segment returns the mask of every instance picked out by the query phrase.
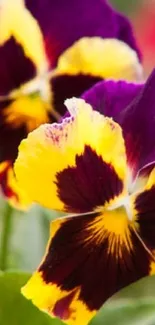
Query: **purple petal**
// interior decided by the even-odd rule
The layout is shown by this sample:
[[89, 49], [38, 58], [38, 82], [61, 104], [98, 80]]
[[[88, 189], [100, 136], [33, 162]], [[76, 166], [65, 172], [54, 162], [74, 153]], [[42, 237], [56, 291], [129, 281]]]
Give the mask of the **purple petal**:
[[113, 117], [118, 123], [119, 121], [119, 116], [120, 112], [126, 108], [131, 102], [139, 93], [143, 86], [143, 85], [125, 82], [126, 81], [120, 81], [116, 82], [111, 80], [109, 81], [103, 81], [98, 83], [93, 87], [82, 95], [82, 98], [88, 103], [96, 110], [105, 115], [109, 117]]
[[136, 51], [140, 59], [142, 58], [142, 55], [135, 41], [135, 39], [133, 31], [131, 25], [129, 21], [126, 17], [121, 14], [118, 14], [117, 17], [119, 29], [119, 39], [126, 43], [132, 48]]
[[47, 0], [40, 0], [34, 1], [30, 0], [26, 0], [25, 3], [27, 7], [38, 21], [44, 36], [46, 49], [51, 62], [55, 64], [59, 55], [67, 48], [73, 44], [77, 40], [85, 36], [99, 36], [103, 38], [116, 38], [122, 40], [139, 53], [133, 34], [131, 25], [127, 19], [115, 11], [103, 0], [68, 0], [64, 1], [60, 0], [55, 1]]
[[133, 171], [134, 177], [138, 171], [146, 165], [155, 162], [155, 70], [154, 70], [143, 88], [135, 99], [126, 109], [122, 111], [119, 117], [119, 122], [123, 129], [126, 145], [127, 154], [128, 162], [131, 167]]

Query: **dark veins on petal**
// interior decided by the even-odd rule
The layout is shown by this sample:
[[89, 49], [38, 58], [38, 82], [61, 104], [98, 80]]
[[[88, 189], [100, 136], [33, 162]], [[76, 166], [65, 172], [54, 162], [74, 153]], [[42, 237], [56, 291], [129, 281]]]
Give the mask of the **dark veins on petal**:
[[[80, 294], [79, 299], [85, 302], [90, 310], [98, 310], [106, 300], [116, 292], [122, 288], [149, 274], [150, 257], [132, 230], [130, 232], [130, 241], [127, 249], [125, 242], [121, 241], [103, 228], [102, 240], [95, 241], [96, 237], [90, 227], [99, 215], [96, 213], [93, 214], [76, 216], [68, 218], [63, 222], [51, 241], [47, 255], [43, 263], [38, 270], [42, 272], [43, 280], [47, 283], [54, 283], [61, 289], [70, 292], [80, 286]], [[64, 302], [60, 301], [63, 306], [63, 313], [66, 301]], [[56, 308], [61, 307], [57, 301]], [[110, 236], [113, 236], [111, 243], [109, 241]], [[66, 299], [71, 298], [69, 294]], [[65, 307], [68, 311], [68, 306]], [[56, 312], [60, 314], [59, 310]]]
[[104, 162], [101, 156], [98, 156], [96, 152], [89, 146], [85, 146], [85, 149], [83, 154], [79, 156], [76, 156], [76, 167], [68, 167], [56, 175], [56, 182], [60, 199], [64, 202], [66, 210], [67, 211], [79, 213], [92, 211], [96, 207], [103, 205], [111, 199], [118, 195], [122, 192], [123, 188], [123, 184], [117, 175], [112, 165]]
[[0, 77], [1, 75], [0, 84], [0, 96], [5, 95], [6, 95], [11, 91], [19, 87], [24, 83], [29, 81], [30, 80], [34, 77], [36, 72], [35, 67], [33, 63], [29, 58], [25, 56], [24, 51], [21, 46], [17, 43], [13, 37], [12, 37], [2, 46], [0, 46]]
[[[79, 74], [74, 76], [69, 75], [65, 75], [59, 76], [52, 78], [51, 82], [52, 90], [54, 97], [53, 101], [54, 107], [61, 115], [62, 116], [65, 114], [66, 110], [64, 103], [65, 98], [80, 97], [83, 92], [91, 87], [96, 83], [102, 79], [98, 77], [94, 77], [90, 75], [87, 75]], [[66, 114], [69, 115], [69, 114], [70, 113]]]

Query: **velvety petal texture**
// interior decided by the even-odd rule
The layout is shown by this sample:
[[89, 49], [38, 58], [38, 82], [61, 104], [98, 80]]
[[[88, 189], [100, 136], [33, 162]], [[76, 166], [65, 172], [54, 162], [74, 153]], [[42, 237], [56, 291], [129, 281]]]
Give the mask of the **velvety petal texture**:
[[86, 0], [84, 1], [68, 0], [64, 2], [60, 0], [56, 1], [44, 0], [25, 0], [26, 7], [28, 8], [37, 21], [43, 33], [45, 42], [46, 51], [51, 63], [55, 64], [59, 56], [65, 49], [69, 47], [77, 40], [85, 36], [91, 37], [98, 36], [102, 38], [116, 38], [126, 43], [137, 52], [140, 57], [140, 53], [134, 38], [131, 25], [126, 18], [112, 9], [105, 0]]
[[130, 48], [127, 44], [117, 39], [110, 38], [92, 37], [83, 37], [62, 53], [59, 58], [57, 64], [55, 71], [55, 75], [61, 75], [66, 74], [71, 75], [84, 74], [102, 78], [112, 78], [117, 80], [121, 78], [131, 81], [138, 81], [142, 79], [142, 68], [137, 55], [135, 51]]
[[[112, 200], [123, 193], [124, 189], [124, 185], [121, 180], [125, 178], [126, 168], [126, 160], [124, 144], [119, 126], [109, 119], [92, 110], [91, 106], [87, 104], [81, 99], [66, 100], [66, 104], [72, 114], [71, 117], [64, 119], [60, 124], [45, 124], [28, 135], [30, 136], [21, 143], [19, 156], [15, 164], [15, 169], [19, 186], [26, 190], [32, 201], [37, 202], [47, 207], [69, 212], [83, 212], [90, 211]], [[113, 184], [113, 186], [107, 187], [103, 193], [103, 182]], [[98, 177], [92, 178], [97, 169]], [[93, 184], [92, 193], [90, 188]], [[64, 154], [67, 150], [68, 154]]]
[[30, 299], [40, 308], [49, 312], [52, 316], [56, 316], [60, 318], [66, 323], [71, 325], [76, 324], [80, 324], [85, 325], [91, 319], [106, 300], [121, 288], [141, 278], [149, 273], [150, 257], [140, 243], [133, 230], [129, 228], [123, 211], [118, 211], [118, 215], [116, 212], [110, 221], [113, 222], [118, 217], [118, 221], [124, 221], [122, 229], [116, 228], [119, 233], [114, 233], [107, 228], [106, 220], [111, 219], [111, 214], [100, 215], [99, 213], [88, 214], [59, 219], [52, 223], [51, 234], [51, 239], [48, 246], [46, 255], [38, 270], [32, 277], [28, 283], [22, 290], [23, 294]]
[[132, 171], [134, 177], [140, 169], [144, 168], [146, 165], [154, 163], [155, 159], [155, 109], [154, 111], [155, 103], [154, 89], [155, 85], [155, 70], [153, 70], [152, 74], [151, 74], [143, 88], [139, 93], [139, 94], [126, 109], [122, 111], [118, 119], [119, 124], [122, 126], [124, 136], [127, 150], [127, 157], [129, 165]]
[[[155, 273], [155, 207], [154, 203], [155, 185], [155, 168], [147, 168], [147, 172], [140, 173], [131, 185], [131, 174], [130, 163], [127, 159], [128, 149], [125, 144], [121, 127], [111, 119], [96, 111], [82, 99], [66, 100], [66, 105], [69, 110], [70, 116], [63, 119], [61, 123], [51, 125], [47, 124], [30, 133], [27, 139], [23, 140], [19, 149], [19, 154], [15, 164], [15, 171], [19, 186], [24, 189], [31, 202], [37, 202], [46, 207], [72, 213], [51, 223], [50, 237], [44, 258], [39, 267], [22, 290], [23, 294], [42, 310], [47, 311], [50, 315], [58, 317], [69, 325], [78, 324], [86, 325], [105, 301], [120, 289], [147, 275]], [[129, 95], [134, 97], [135, 91], [134, 85], [129, 84]], [[138, 86], [136, 100], [141, 97], [142, 86]], [[118, 119], [124, 110], [119, 110]], [[119, 98], [118, 103], [122, 104], [123, 99]]]
[[[140, 54], [134, 38], [131, 26], [127, 19], [115, 11], [103, 0], [80, 1], [70, 0], [65, 1], [35, 0], [18, 0], [14, 1], [6, 0], [1, 2], [0, 13], [0, 72], [1, 76], [0, 87], [0, 115], [2, 128], [0, 130], [0, 147], [1, 151], [0, 162], [11, 161], [11, 167], [17, 154], [17, 148], [21, 140], [28, 133], [43, 123], [59, 121], [66, 111], [64, 104], [64, 99], [74, 96], [78, 97], [97, 82], [105, 78], [117, 79], [121, 78], [132, 81], [142, 79], [142, 68], [140, 62]], [[2, 192], [6, 192], [4, 187]]]
[[30, 12], [26, 9], [24, 0], [18, 0], [14, 2], [8, 0], [2, 1], [0, 11], [0, 45], [5, 45], [6, 42], [10, 40], [11, 37], [14, 37], [17, 43], [23, 48], [25, 56], [29, 58], [34, 63], [38, 73], [44, 72], [47, 70], [48, 64], [46, 55], [44, 47], [43, 38], [41, 30], [36, 20]]
[[132, 101], [137, 97], [144, 86], [144, 84], [130, 83], [122, 80], [117, 82], [112, 80], [107, 80], [109, 81], [103, 81], [99, 82], [94, 86], [84, 93], [81, 97], [88, 103], [97, 111], [106, 116], [111, 117], [116, 121], [119, 122], [119, 116], [121, 112], [125, 110]]
[[104, 81], [99, 83], [83, 94], [82, 97], [98, 111], [107, 116], [114, 118], [114, 120], [120, 124], [122, 128], [126, 146], [127, 158], [129, 164], [132, 171], [132, 175], [134, 179], [141, 169], [150, 164], [154, 164], [155, 158], [155, 115], [154, 111], [155, 103], [154, 93], [155, 81], [155, 69], [148, 79], [145, 84], [133, 84], [123, 81], [116, 82], [112, 81]]
[[0, 96], [8, 95], [11, 91], [18, 88], [24, 83], [34, 78], [36, 71], [35, 67], [33, 63], [29, 58], [25, 56], [22, 46], [18, 44], [14, 37], [11, 37], [10, 39], [6, 41], [5, 45], [0, 46], [0, 73], [1, 77], [0, 84]]

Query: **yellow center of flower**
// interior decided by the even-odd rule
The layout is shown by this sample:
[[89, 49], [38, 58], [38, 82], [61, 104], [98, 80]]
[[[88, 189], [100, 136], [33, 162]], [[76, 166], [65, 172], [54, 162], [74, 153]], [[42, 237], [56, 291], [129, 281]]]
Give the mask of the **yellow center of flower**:
[[12, 92], [9, 97], [13, 100], [9, 106], [4, 110], [4, 114], [5, 122], [13, 128], [18, 128], [21, 126], [25, 125], [28, 132], [31, 131], [43, 123], [47, 123], [49, 120], [49, 112], [57, 121], [60, 117], [58, 113], [54, 109], [52, 103], [52, 93], [50, 87], [48, 74], [44, 77], [37, 77], [29, 82], [25, 84], [18, 89], [13, 91]]
[[[110, 211], [110, 210], [105, 212], [104, 215], [103, 220], [104, 228], [107, 229], [108, 229], [108, 231], [116, 234], [117, 235], [121, 235], [123, 234], [125, 230], [128, 225], [128, 216], [125, 209], [123, 207], [119, 207], [119, 208]], [[117, 221], [116, 223], [116, 219], [117, 217]]]

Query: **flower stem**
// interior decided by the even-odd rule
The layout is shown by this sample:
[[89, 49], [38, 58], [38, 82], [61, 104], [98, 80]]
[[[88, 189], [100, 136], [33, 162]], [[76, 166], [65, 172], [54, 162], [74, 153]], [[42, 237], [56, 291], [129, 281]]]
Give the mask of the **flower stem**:
[[4, 210], [3, 216], [2, 227], [2, 231], [0, 247], [0, 269], [4, 271], [5, 270], [7, 269], [8, 258], [9, 252], [10, 236], [12, 225], [12, 215], [13, 210], [11, 206], [7, 203]]

